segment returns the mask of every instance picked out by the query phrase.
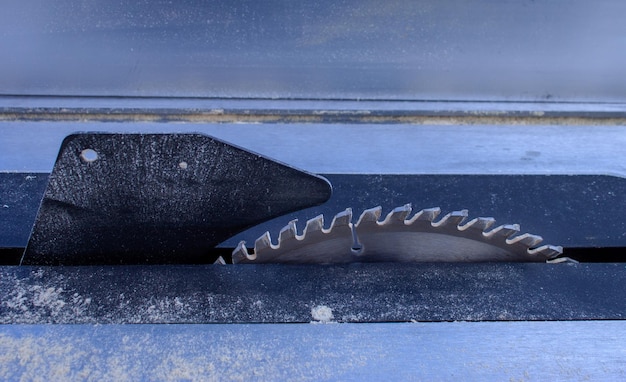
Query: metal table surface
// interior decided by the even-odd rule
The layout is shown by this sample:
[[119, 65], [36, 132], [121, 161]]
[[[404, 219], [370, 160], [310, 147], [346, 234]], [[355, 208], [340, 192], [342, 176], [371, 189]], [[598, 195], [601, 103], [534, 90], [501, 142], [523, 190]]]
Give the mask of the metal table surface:
[[622, 339], [626, 336], [626, 321], [578, 321], [574, 322], [450, 322], [428, 323], [202, 325], [0, 325], [0, 378], [4, 380], [74, 380], [115, 381], [138, 380], [170, 381], [191, 380], [286, 380], [298, 381], [363, 380], [482, 380], [486, 381], [521, 380], [525, 381], [546, 380], [556, 381], [623, 380], [626, 376], [626, 347]]

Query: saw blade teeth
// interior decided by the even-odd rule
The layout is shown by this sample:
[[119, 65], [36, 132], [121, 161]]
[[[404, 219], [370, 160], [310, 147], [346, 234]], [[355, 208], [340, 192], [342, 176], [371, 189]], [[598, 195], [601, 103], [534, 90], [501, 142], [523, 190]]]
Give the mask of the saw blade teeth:
[[236, 248], [233, 250], [232, 255], [232, 259], [233, 263], [238, 263], [247, 260], [255, 260], [256, 258], [256, 254], [249, 254], [248, 250], [245, 244], [247, 242], [243, 241], [240, 241]]
[[467, 261], [544, 261], [555, 258], [562, 254], [562, 247], [547, 245], [535, 248], [543, 239], [539, 236], [527, 233], [519, 234], [520, 226], [516, 224], [501, 225], [493, 228], [496, 219], [489, 217], [478, 217], [466, 222], [468, 214], [467, 210], [454, 211], [435, 221], [440, 215], [440, 208], [424, 209], [411, 216], [412, 208], [410, 203], [392, 210], [381, 220], [382, 210], [380, 206], [363, 211], [356, 224], [352, 223], [352, 209], [348, 208], [334, 216], [329, 228], [324, 228], [324, 217], [320, 215], [307, 221], [302, 233], [298, 234], [296, 220], [291, 221], [279, 232], [277, 244], [273, 244], [269, 231], [255, 241], [254, 251], [248, 249], [242, 240], [232, 254], [233, 263], [347, 263], [357, 261], [389, 261], [412, 262]]
[[423, 209], [419, 211], [405, 223], [408, 225], [410, 225], [417, 221], [424, 221], [431, 222], [435, 220], [439, 216], [441, 212], [440, 208], [436, 207], [435, 208]]
[[307, 234], [310, 234], [317, 231], [323, 231], [323, 227], [324, 221], [323, 215], [319, 215], [307, 221], [306, 224], [302, 237], [303, 238], [307, 236]]
[[520, 226], [517, 224], [504, 224], [506, 225], [501, 225], [487, 232], [482, 233], [486, 238], [491, 239], [499, 238], [506, 239], [520, 232]]
[[468, 210], [462, 210], [458, 211], [454, 211], [444, 216], [443, 218], [436, 222], [432, 222], [433, 227], [440, 228], [453, 226], [457, 226], [463, 222], [467, 218], [468, 214]]
[[379, 225], [397, 224], [399, 223], [404, 225], [407, 217], [411, 212], [412, 210], [411, 204], [406, 204], [403, 206], [394, 208], [386, 217], [382, 222], [379, 222]]
[[297, 237], [297, 219], [296, 219], [289, 221], [288, 225], [282, 228], [279, 233], [278, 241], [278, 245], [286, 241]]
[[373, 208], [365, 210], [360, 216], [356, 225], [357, 227], [366, 224], [377, 224], [380, 217], [382, 213], [382, 206], [378, 206]]
[[271, 242], [271, 236], [269, 232], [265, 232], [264, 234], [255, 241], [254, 250], [255, 255], [258, 255], [259, 252], [269, 249], [273, 249], [274, 247]]
[[213, 264], [216, 265], [226, 265], [226, 262], [222, 256], [219, 256], [215, 261]]
[[328, 233], [334, 229], [334, 228], [339, 227], [350, 226], [352, 222], [352, 210], [351, 208], [347, 208], [347, 209], [335, 215], [328, 230], [324, 230], [325, 233]]
[[466, 223], [458, 227], [459, 231], [465, 231], [470, 229], [473, 230], [483, 232], [495, 224], [495, 219], [491, 217], [479, 217], [473, 219]]
[[516, 244], [523, 245], [529, 248], [534, 247], [543, 241], [543, 239], [541, 236], [535, 235], [528, 233], [512, 237], [506, 239], [506, 243], [510, 245], [514, 245]]
[[535, 256], [540, 256], [549, 259], [555, 258], [563, 253], [563, 248], [560, 246], [548, 245], [544, 245], [537, 248], [532, 249], [528, 249], [528, 254]]
[[579, 264], [579, 261], [576, 260], [568, 257], [556, 257], [558, 258], [550, 259], [546, 260], [546, 263], [551, 264], [559, 264], [564, 263], [575, 264]]

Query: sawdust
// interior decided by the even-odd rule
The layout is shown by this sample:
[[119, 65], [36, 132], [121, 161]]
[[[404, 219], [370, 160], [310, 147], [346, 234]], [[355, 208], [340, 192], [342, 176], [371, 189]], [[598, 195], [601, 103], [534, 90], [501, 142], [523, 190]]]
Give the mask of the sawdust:
[[[198, 330], [196, 326], [142, 325], [136, 330], [126, 330], [121, 326], [61, 326], [51, 327], [30, 327], [39, 334], [9, 335], [0, 332], [0, 380], [60, 381], [71, 380], [100, 381], [130, 381], [139, 380], [172, 381], [190, 380], [199, 381], [217, 381], [226, 379], [235, 381], [262, 380], [291, 380], [308, 381], [340, 378], [348, 372], [365, 365], [370, 360], [367, 355], [357, 353], [349, 347], [337, 349], [330, 337], [315, 335], [316, 331], [295, 335], [291, 332], [283, 334], [284, 328], [277, 328], [271, 338], [254, 335], [255, 325], [230, 329], [224, 325], [215, 330], [211, 327]], [[334, 331], [340, 336], [344, 335], [339, 325], [324, 327]], [[311, 350], [304, 355], [298, 350], [304, 347]]]
[[[0, 303], [3, 313], [0, 317], [0, 324], [17, 323], [66, 322], [70, 321], [83, 322], [82, 318], [87, 318], [87, 312], [91, 304], [91, 298], [82, 296], [77, 293], [73, 293], [65, 291], [65, 280], [59, 276], [49, 284], [55, 286], [44, 287], [40, 285], [29, 283], [10, 274], [13, 279], [10, 284], [14, 286], [5, 300]], [[44, 271], [39, 269], [30, 273], [34, 280], [44, 278]]]
[[268, 306], [274, 306], [272, 302], [258, 296], [239, 296], [235, 297], [219, 293], [203, 292], [190, 293], [184, 296], [175, 294], [137, 294], [132, 290], [116, 294], [114, 290], [103, 293], [76, 290], [75, 280], [71, 279], [72, 275], [66, 276], [52, 270], [38, 268], [29, 273], [9, 272], [2, 274], [2, 284], [10, 287], [5, 290], [0, 301], [0, 324], [29, 324], [52, 323], [58, 324], [121, 323], [186, 323], [209, 322], [239, 322], [243, 321], [262, 322], [291, 322], [297, 320], [297, 312], [290, 311], [288, 305], [283, 308], [267, 309]]
[[314, 306], [311, 310], [312, 319], [318, 322], [325, 323], [331, 322], [334, 319], [332, 309], [329, 307], [325, 305], [317, 305], [319, 306]]
[[144, 301], [140, 304], [136, 304], [131, 300], [126, 298], [124, 294], [120, 294], [118, 307], [120, 312], [133, 312], [124, 319], [130, 323], [162, 323], [173, 322], [189, 316], [192, 312], [192, 306], [195, 305], [193, 297], [181, 298], [183, 297], [172, 297], [166, 296], [162, 298], [158, 298], [152, 297], [146, 301]]
[[[445, 273], [440, 268], [426, 266], [411, 279], [418, 287], [406, 288], [391, 288], [402, 275], [385, 271], [383, 266], [360, 266], [353, 268], [323, 268], [328, 272], [339, 272], [328, 276], [334, 282], [328, 285], [318, 284], [315, 277], [303, 282], [302, 288], [319, 291], [315, 298], [308, 300], [297, 299], [298, 295], [283, 291], [276, 292], [272, 283], [268, 287], [272, 294], [263, 290], [245, 293], [235, 290], [190, 290], [184, 292], [175, 288], [157, 289], [154, 284], [133, 284], [111, 287], [111, 279], [99, 279], [87, 284], [79, 280], [84, 269], [61, 273], [58, 268], [7, 268], [0, 275], [0, 286], [4, 286], [0, 300], [0, 324], [39, 324], [44, 323], [67, 324], [117, 324], [140, 323], [149, 324], [178, 323], [252, 323], [307, 322], [318, 323], [389, 322], [416, 320], [458, 320], [473, 321], [521, 318], [531, 320], [548, 318], [547, 311], [558, 311], [564, 317], [594, 317], [592, 311], [554, 298], [548, 290], [534, 289], [533, 298], [521, 302], [502, 295], [501, 288], [508, 288], [510, 296], [520, 296], [526, 293], [524, 287], [527, 283], [524, 272], [516, 267], [501, 265], [496, 269], [476, 265], [469, 278], [463, 268], [448, 269]], [[358, 280], [349, 294], [341, 284], [346, 280]], [[352, 276], [344, 278], [347, 270]]]

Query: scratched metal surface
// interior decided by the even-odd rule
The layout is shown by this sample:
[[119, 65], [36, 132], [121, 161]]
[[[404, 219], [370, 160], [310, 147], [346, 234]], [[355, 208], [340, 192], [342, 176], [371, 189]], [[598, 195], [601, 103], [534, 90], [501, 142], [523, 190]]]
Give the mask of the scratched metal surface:
[[504, 124], [480, 125], [343, 124], [339, 123], [317, 124], [259, 124], [161, 123], [151, 122], [133, 123], [107, 122], [27, 122], [5, 121], [0, 123], [0, 171], [51, 172], [61, 143], [67, 135], [79, 131], [134, 132], [201, 132], [225, 141], [313, 173], [410, 174], [550, 174], [576, 175], [585, 174], [626, 176], [626, 129], [619, 125], [603, 125], [601, 120], [591, 125], [510, 125]]
[[0, 325], [0, 380], [90, 380], [98, 381], [153, 380], [158, 381], [201, 380], [272, 380], [316, 381], [345, 380], [395, 380], [399, 381], [432, 380], [530, 381], [535, 380], [566, 381], [601, 380], [623, 380], [626, 376], [626, 348], [623, 343], [626, 332], [626, 321], [556, 322], [407, 323], [358, 325], [354, 324], [166, 325]]
[[76, 266], [52, 267], [0, 266], [0, 324], [114, 324], [299, 323], [311, 321], [311, 310], [324, 305], [332, 310], [333, 321], [349, 323], [428, 321], [467, 321], [620, 320], [626, 318], [626, 301], [623, 297], [623, 286], [626, 281], [626, 269], [623, 264], [451, 263], [418, 264], [365, 263], [359, 264], [327, 266], [303, 265], [198, 265]]

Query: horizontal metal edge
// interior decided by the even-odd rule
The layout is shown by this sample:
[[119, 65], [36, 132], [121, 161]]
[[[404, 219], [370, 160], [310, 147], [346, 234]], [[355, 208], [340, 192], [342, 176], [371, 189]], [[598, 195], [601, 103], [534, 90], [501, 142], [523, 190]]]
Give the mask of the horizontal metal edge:
[[307, 322], [490, 321], [620, 319], [626, 318], [626, 301], [623, 297], [623, 286], [626, 281], [626, 269], [623, 264], [532, 264], [528, 263], [436, 264], [417, 264], [366, 263], [336, 266], [239, 265], [153, 266], [52, 267], [0, 266], [0, 323], [118, 324], [127, 323], [297, 323]]
[[38, 378], [64, 380], [84, 379], [95, 380], [324, 380], [458, 380], [460, 376], [468, 380], [543, 380], [560, 381], [583, 380], [620, 380], [626, 375], [626, 355], [622, 341], [626, 334], [626, 321], [581, 321], [575, 322], [542, 322], [424, 323], [313, 325], [87, 325], [0, 325], [0, 343], [2, 366], [0, 380], [30, 380]]
[[[425, 123], [424, 117], [440, 117], [464, 117], [453, 122], [469, 124], [496, 122], [503, 118], [510, 118], [513, 122], [527, 124], [541, 124], [547, 121], [563, 124], [582, 124], [598, 118], [603, 119], [602, 123], [623, 124], [626, 117], [626, 103], [531, 102], [429, 101], [366, 100], [246, 99], [160, 97], [84, 97], [0, 96], [0, 120], [76, 120], [109, 121], [115, 120], [148, 121], [227, 122], [258, 120], [264, 122], [292, 120], [296, 122], [315, 122], [331, 120], [347, 120], [364, 123], [387, 122], [410, 123]], [[442, 119], [442, 124], [450, 120]]]
[[0, 122], [0, 171], [50, 172], [62, 141], [67, 135], [79, 131], [98, 131], [135, 133], [200, 132], [313, 173], [408, 174], [591, 174], [626, 175], [626, 135], [622, 126], [514, 125], [448, 125], [322, 124], [268, 124], [246, 123], [220, 124], [163, 123], [35, 122], [6, 122]]

